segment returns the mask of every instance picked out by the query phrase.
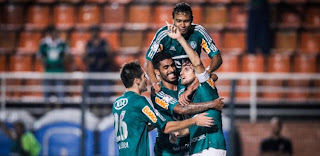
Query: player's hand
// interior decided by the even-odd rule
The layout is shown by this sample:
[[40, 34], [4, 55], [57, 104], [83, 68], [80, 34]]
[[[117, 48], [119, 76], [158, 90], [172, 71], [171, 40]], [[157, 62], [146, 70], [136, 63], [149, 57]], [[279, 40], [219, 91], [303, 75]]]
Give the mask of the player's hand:
[[169, 135], [169, 139], [170, 143], [175, 144], [177, 144], [178, 138], [177, 136], [179, 135], [179, 132], [174, 132]]
[[186, 91], [179, 96], [179, 102], [181, 106], [185, 106], [189, 104], [190, 102], [190, 98], [189, 100], [188, 96], [191, 95], [192, 91], [191, 92], [188, 88]]
[[160, 83], [158, 82], [154, 83], [152, 83], [152, 87], [153, 87], [155, 92], [158, 93], [161, 89]]
[[212, 73], [211, 74], [210, 76], [213, 81], [217, 81], [218, 80], [218, 76], [216, 74]]
[[166, 20], [166, 23], [168, 28], [169, 29], [165, 31], [168, 36], [173, 39], [178, 39], [179, 37], [183, 37], [182, 36], [178, 28], [172, 24], [169, 24]]
[[221, 111], [224, 106], [224, 102], [222, 100], [225, 98], [217, 98], [219, 99], [215, 99], [213, 102], [213, 108], [216, 110]]
[[214, 121], [213, 117], [209, 117], [205, 115], [208, 115], [208, 113], [203, 113], [196, 115], [194, 118], [195, 122], [197, 126], [210, 127], [214, 125]]

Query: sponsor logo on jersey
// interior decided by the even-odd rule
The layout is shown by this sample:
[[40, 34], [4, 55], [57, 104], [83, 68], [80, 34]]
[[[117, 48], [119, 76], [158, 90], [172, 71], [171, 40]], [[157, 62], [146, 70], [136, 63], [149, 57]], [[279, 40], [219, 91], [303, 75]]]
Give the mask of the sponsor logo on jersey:
[[128, 99], [126, 98], [122, 98], [118, 100], [117, 100], [114, 104], [115, 109], [118, 110], [122, 109], [124, 107], [128, 104]]
[[208, 45], [204, 39], [202, 39], [202, 40], [201, 46], [208, 55], [210, 52], [210, 47], [209, 49]]
[[154, 123], [158, 122], [157, 121], [157, 118], [153, 111], [147, 106], [145, 106], [142, 110], [143, 113]]
[[173, 46], [171, 46], [169, 50], [174, 51], [176, 51], [176, 48]]
[[158, 43], [154, 42], [152, 45], [151, 50], [155, 52], [157, 52], [160, 45]]
[[193, 49], [195, 50], [197, 47], [197, 43], [194, 41], [190, 41], [189, 44], [192, 48]]
[[170, 105], [165, 101], [157, 97], [156, 96], [155, 101], [156, 103], [163, 108], [167, 110], [168, 109], [168, 105]]
[[215, 85], [213, 80], [210, 78], [207, 80], [207, 83], [214, 89], [215, 89]]

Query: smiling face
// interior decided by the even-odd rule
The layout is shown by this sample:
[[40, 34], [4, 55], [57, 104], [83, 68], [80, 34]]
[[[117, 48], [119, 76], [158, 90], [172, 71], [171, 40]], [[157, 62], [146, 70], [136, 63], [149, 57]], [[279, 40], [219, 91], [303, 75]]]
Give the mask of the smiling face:
[[158, 76], [159, 75], [163, 81], [164, 81], [168, 82], [172, 84], [176, 83], [177, 79], [176, 72], [176, 68], [174, 63], [172, 59], [166, 59], [162, 61], [160, 61], [159, 71], [157, 68], [156, 72]]
[[185, 12], [177, 12], [173, 14], [175, 15], [174, 16], [173, 21], [174, 25], [178, 28], [181, 34], [183, 35], [187, 34], [190, 28], [192, 21], [191, 15]]
[[180, 71], [181, 84], [187, 86], [188, 86], [195, 80], [196, 76], [194, 72], [194, 69], [191, 63], [192, 62], [184, 62], [183, 64], [182, 62], [181, 73]]

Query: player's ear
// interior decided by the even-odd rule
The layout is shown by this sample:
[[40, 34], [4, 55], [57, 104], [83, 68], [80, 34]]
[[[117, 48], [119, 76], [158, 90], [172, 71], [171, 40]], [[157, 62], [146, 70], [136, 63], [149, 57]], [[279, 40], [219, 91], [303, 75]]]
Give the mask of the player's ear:
[[154, 69], [154, 71], [155, 75], [159, 76], [160, 75], [160, 71], [158, 69]]
[[139, 78], [135, 78], [134, 80], [134, 84], [137, 84], [139, 86], [141, 79]]

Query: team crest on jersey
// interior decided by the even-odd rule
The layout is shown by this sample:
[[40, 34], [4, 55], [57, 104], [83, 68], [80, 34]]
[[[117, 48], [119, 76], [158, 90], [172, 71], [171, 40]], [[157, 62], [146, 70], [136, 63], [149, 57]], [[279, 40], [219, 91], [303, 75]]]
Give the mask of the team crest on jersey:
[[156, 96], [155, 101], [156, 103], [163, 108], [167, 110], [168, 108], [168, 104], [169, 106], [168, 102], [164, 101], [164, 98], [163, 100], [157, 97]]
[[126, 98], [122, 98], [118, 100], [117, 100], [114, 104], [115, 109], [118, 110], [122, 109], [124, 107], [128, 104], [128, 99]]
[[194, 41], [190, 41], [189, 44], [192, 48], [192, 49], [196, 49], [197, 47], [197, 43]]
[[157, 117], [156, 116], [151, 109], [147, 106], [145, 106], [142, 110], [143, 113], [154, 123], [158, 122], [157, 121]]

